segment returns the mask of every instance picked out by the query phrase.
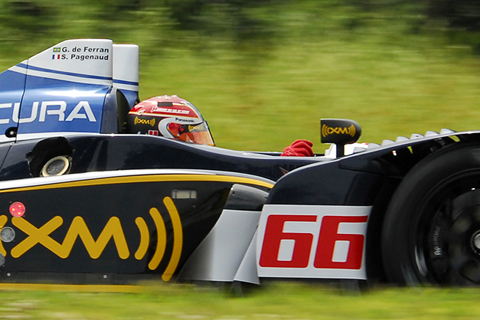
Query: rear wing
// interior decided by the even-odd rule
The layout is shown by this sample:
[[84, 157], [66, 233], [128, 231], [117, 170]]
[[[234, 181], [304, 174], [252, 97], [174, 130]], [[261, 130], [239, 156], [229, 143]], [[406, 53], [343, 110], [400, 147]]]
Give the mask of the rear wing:
[[139, 50], [137, 45], [115, 45], [112, 40], [98, 39], [76, 39], [61, 42], [34, 56], [12, 67], [0, 74], [0, 141], [10, 141], [14, 138], [28, 138], [34, 136], [56, 135], [71, 132], [108, 133], [122, 132], [123, 126], [122, 121], [128, 111], [138, 100], [138, 66]]
[[130, 108], [139, 102], [139, 48], [137, 45], [129, 44], [113, 44], [113, 85], [117, 88], [121, 90], [129, 102]]

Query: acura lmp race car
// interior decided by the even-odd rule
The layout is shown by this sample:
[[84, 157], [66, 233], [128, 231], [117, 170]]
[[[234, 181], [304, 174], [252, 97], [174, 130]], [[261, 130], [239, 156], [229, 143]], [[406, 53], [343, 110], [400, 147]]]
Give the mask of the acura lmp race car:
[[[403, 285], [429, 284], [467, 286], [480, 284], [480, 132], [429, 131], [424, 135], [417, 134], [345, 152], [346, 147], [358, 139], [361, 129], [353, 120], [323, 119], [320, 127], [322, 142], [334, 144], [337, 151], [331, 155], [318, 154], [312, 157], [285, 157], [276, 152], [247, 152], [185, 142], [154, 135], [124, 133], [125, 117], [138, 102], [139, 77], [138, 72], [139, 49], [137, 45], [115, 44], [110, 40], [84, 39], [64, 41], [0, 73], [0, 282], [63, 281], [73, 283], [124, 282], [155, 278], [165, 281], [192, 281], [235, 282], [259, 284], [264, 279], [329, 279], [386, 282]], [[139, 113], [137, 123], [155, 128], [156, 122], [142, 119]], [[176, 113], [175, 107], [164, 112]]]

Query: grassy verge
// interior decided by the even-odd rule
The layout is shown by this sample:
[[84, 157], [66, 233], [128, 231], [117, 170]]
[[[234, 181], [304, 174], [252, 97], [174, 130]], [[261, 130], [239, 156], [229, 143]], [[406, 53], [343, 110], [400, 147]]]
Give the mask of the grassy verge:
[[384, 289], [361, 293], [347, 292], [315, 285], [290, 284], [278, 283], [265, 288], [256, 290], [242, 298], [228, 296], [221, 290], [179, 285], [162, 285], [150, 284], [144, 287], [141, 292], [132, 294], [104, 293], [48, 292], [43, 291], [31, 292], [0, 292], [0, 319], [161, 319], [349, 319], [471, 319], [477, 317], [480, 311], [478, 304], [480, 293], [477, 289]]

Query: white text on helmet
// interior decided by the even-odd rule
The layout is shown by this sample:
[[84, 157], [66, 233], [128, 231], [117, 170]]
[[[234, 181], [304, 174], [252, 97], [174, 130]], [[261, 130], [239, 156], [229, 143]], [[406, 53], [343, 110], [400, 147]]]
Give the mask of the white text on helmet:
[[166, 113], [181, 114], [189, 114], [189, 111], [187, 110], [176, 109], [168, 108], [153, 107], [152, 110], [152, 112], [162, 112]]

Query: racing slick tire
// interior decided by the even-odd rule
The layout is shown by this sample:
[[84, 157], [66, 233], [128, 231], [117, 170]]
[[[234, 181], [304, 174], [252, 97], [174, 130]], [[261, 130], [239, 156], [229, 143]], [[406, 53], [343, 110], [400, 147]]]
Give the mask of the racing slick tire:
[[420, 162], [406, 175], [393, 196], [385, 217], [382, 233], [382, 256], [386, 276], [389, 281], [401, 285], [413, 285], [430, 284], [442, 286], [480, 286], [480, 144], [448, 147], [432, 154]]

